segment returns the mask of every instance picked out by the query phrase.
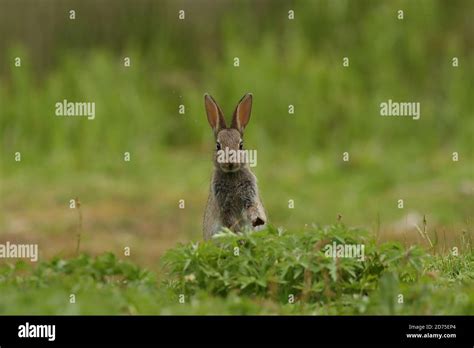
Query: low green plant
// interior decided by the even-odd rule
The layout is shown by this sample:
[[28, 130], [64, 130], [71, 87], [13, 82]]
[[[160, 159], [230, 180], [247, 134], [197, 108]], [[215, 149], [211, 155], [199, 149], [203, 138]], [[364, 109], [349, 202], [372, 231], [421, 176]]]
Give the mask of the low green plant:
[[[163, 268], [157, 273], [108, 253], [94, 257], [84, 254], [68, 259], [57, 257], [34, 266], [21, 261], [14, 264], [6, 263], [0, 265], [0, 314], [239, 314], [309, 314], [326, 315], [383, 314], [474, 314], [474, 255], [471, 248], [463, 248], [459, 255], [432, 254], [433, 250], [416, 246], [406, 247], [394, 242], [377, 244], [374, 237], [365, 231], [338, 224], [325, 227], [314, 226], [300, 231], [286, 231], [271, 226], [263, 231], [237, 235], [225, 230], [212, 241], [182, 244], [168, 251], [163, 258]], [[357, 257], [331, 257], [326, 250], [335, 243], [339, 245], [364, 245], [363, 260]], [[70, 301], [71, 294], [75, 294], [75, 302]]]
[[[415, 246], [405, 249], [398, 243], [387, 243], [377, 247], [372, 237], [368, 238], [368, 233], [362, 230], [348, 228], [341, 224], [330, 226], [308, 228], [300, 232], [288, 232], [271, 227], [264, 231], [254, 233], [234, 234], [229, 231], [222, 231], [212, 242], [186, 244], [169, 251], [164, 257], [164, 263], [171, 277], [165, 281], [177, 291], [188, 294], [204, 289], [212, 294], [225, 296], [230, 292], [236, 292], [244, 296], [259, 296], [287, 303], [289, 298], [301, 299], [307, 302], [327, 302], [338, 298], [344, 294], [356, 294], [363, 295], [376, 288], [383, 273], [395, 273], [400, 280], [408, 283], [417, 281], [421, 274], [426, 254], [420, 247]], [[364, 251], [363, 260], [359, 257], [332, 257], [327, 250], [334, 245], [360, 245]]]

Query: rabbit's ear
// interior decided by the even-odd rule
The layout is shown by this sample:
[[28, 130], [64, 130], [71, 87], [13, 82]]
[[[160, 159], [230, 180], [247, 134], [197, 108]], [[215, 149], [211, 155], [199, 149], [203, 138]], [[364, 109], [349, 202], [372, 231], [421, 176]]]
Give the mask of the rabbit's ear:
[[237, 129], [241, 133], [242, 133], [249, 121], [251, 112], [252, 104], [252, 94], [247, 92], [240, 101], [235, 110], [233, 115], [231, 127]]
[[210, 95], [206, 93], [204, 97], [205, 101], [205, 105], [208, 121], [210, 125], [216, 134], [220, 130], [226, 128], [226, 124], [221, 110], [217, 104], [214, 100]]

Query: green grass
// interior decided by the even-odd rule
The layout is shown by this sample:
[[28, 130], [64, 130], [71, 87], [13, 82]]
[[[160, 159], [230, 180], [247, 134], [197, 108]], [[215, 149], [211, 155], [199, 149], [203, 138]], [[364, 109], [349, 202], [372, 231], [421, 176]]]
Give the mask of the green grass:
[[[147, 18], [167, 24], [149, 31], [152, 43], [143, 44], [133, 35], [142, 28], [139, 23], [129, 26], [130, 14], [119, 12], [107, 29], [122, 33], [113, 43], [123, 48], [119, 51], [105, 42], [88, 47], [87, 34], [92, 28], [84, 28], [80, 19], [74, 26], [53, 15], [60, 27], [75, 34], [75, 43], [58, 36], [59, 30], [54, 30], [50, 37], [56, 50], [35, 50], [24, 45], [29, 40], [18, 40], [1, 52], [6, 73], [0, 74], [0, 121], [1, 147], [4, 169], [10, 171], [14, 152], [23, 151], [26, 164], [41, 165], [46, 160], [60, 159], [63, 167], [76, 170], [107, 166], [120, 161], [125, 150], [150, 163], [169, 148], [206, 149], [211, 136], [204, 114], [203, 94], [210, 91], [229, 118], [236, 103], [245, 92], [254, 92], [253, 116], [247, 131], [249, 144], [267, 153], [300, 154], [304, 155], [361, 150], [365, 154], [389, 159], [392, 154], [387, 149], [396, 147], [400, 153], [410, 156], [414, 148], [417, 160], [440, 148], [445, 149], [448, 157], [452, 151], [461, 151], [463, 160], [473, 159], [470, 132], [474, 129], [470, 93], [474, 68], [470, 37], [469, 15], [473, 5], [467, 1], [455, 1], [452, 5], [442, 1], [352, 2], [339, 1], [305, 1], [292, 4], [299, 16], [293, 22], [286, 19], [287, 3], [262, 2], [258, 10], [267, 14], [259, 17], [252, 2], [227, 2], [189, 15], [188, 21], [181, 24], [165, 10], [176, 6], [170, 1], [161, 1], [147, 12]], [[420, 121], [382, 118], [379, 114], [379, 104], [388, 99], [421, 102], [422, 113]], [[93, 121], [56, 118], [54, 104], [63, 100], [96, 102], [97, 116]], [[82, 16], [96, 16], [89, 6], [75, 2], [77, 6], [84, 7]], [[21, 68], [12, 68], [11, 63], [17, 55], [25, 59]], [[398, 21], [395, 14], [400, 7], [408, 14], [406, 20]], [[124, 55], [132, 57], [132, 67], [124, 68], [121, 60]], [[342, 68], [342, 56], [351, 58], [350, 68]], [[241, 66], [235, 69], [232, 64], [234, 56], [240, 57]], [[450, 64], [454, 55], [461, 60], [457, 69]], [[38, 56], [55, 63], [44, 68]], [[178, 104], [186, 105], [186, 115], [178, 114]], [[288, 104], [295, 105], [295, 115], [288, 115]], [[107, 10], [114, 11], [115, 7], [102, 4]], [[222, 8], [226, 8], [225, 15], [216, 15]], [[98, 20], [97, 28], [108, 25]], [[149, 5], [136, 6], [138, 12]], [[406, 163], [401, 169], [410, 169]]]
[[[384, 243], [378, 246], [373, 237], [365, 232], [338, 224], [325, 227], [314, 227], [299, 231], [285, 231], [271, 227], [264, 231], [248, 234], [235, 235], [224, 231], [211, 242], [187, 243], [170, 250], [163, 258], [160, 270], [155, 273], [109, 253], [94, 257], [83, 255], [71, 259], [57, 258], [32, 266], [22, 263], [3, 265], [0, 269], [0, 314], [321, 314], [472, 314], [474, 310], [474, 256], [472, 245], [466, 244], [458, 256], [441, 255], [417, 246], [405, 248], [398, 243]], [[366, 258], [362, 262], [352, 258], [334, 259], [325, 255], [324, 246], [333, 242], [344, 244], [364, 244]], [[76, 295], [75, 304], [69, 303], [71, 293]], [[403, 303], [399, 303], [399, 295], [403, 295]]]

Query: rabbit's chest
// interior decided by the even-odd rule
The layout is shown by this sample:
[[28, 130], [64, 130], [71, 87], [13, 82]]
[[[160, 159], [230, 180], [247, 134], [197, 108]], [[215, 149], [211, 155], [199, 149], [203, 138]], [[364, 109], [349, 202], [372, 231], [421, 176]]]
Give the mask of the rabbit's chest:
[[221, 208], [228, 210], [229, 209], [238, 212], [245, 208], [247, 204], [251, 201], [255, 191], [253, 184], [251, 180], [240, 180], [235, 182], [223, 181], [218, 181], [214, 183], [213, 191], [216, 199]]

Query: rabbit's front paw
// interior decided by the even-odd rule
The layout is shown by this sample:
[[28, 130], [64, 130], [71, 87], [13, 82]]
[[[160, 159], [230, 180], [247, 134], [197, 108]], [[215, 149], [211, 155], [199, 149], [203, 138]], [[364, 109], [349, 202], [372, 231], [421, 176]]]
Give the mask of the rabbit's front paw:
[[265, 224], [265, 221], [259, 216], [258, 211], [256, 207], [252, 207], [247, 210], [248, 219], [251, 223], [252, 227], [255, 227], [260, 226]]
[[252, 226], [255, 227], [260, 226], [265, 224], [265, 221], [263, 220], [259, 217], [258, 217], [253, 221], [252, 222]]

